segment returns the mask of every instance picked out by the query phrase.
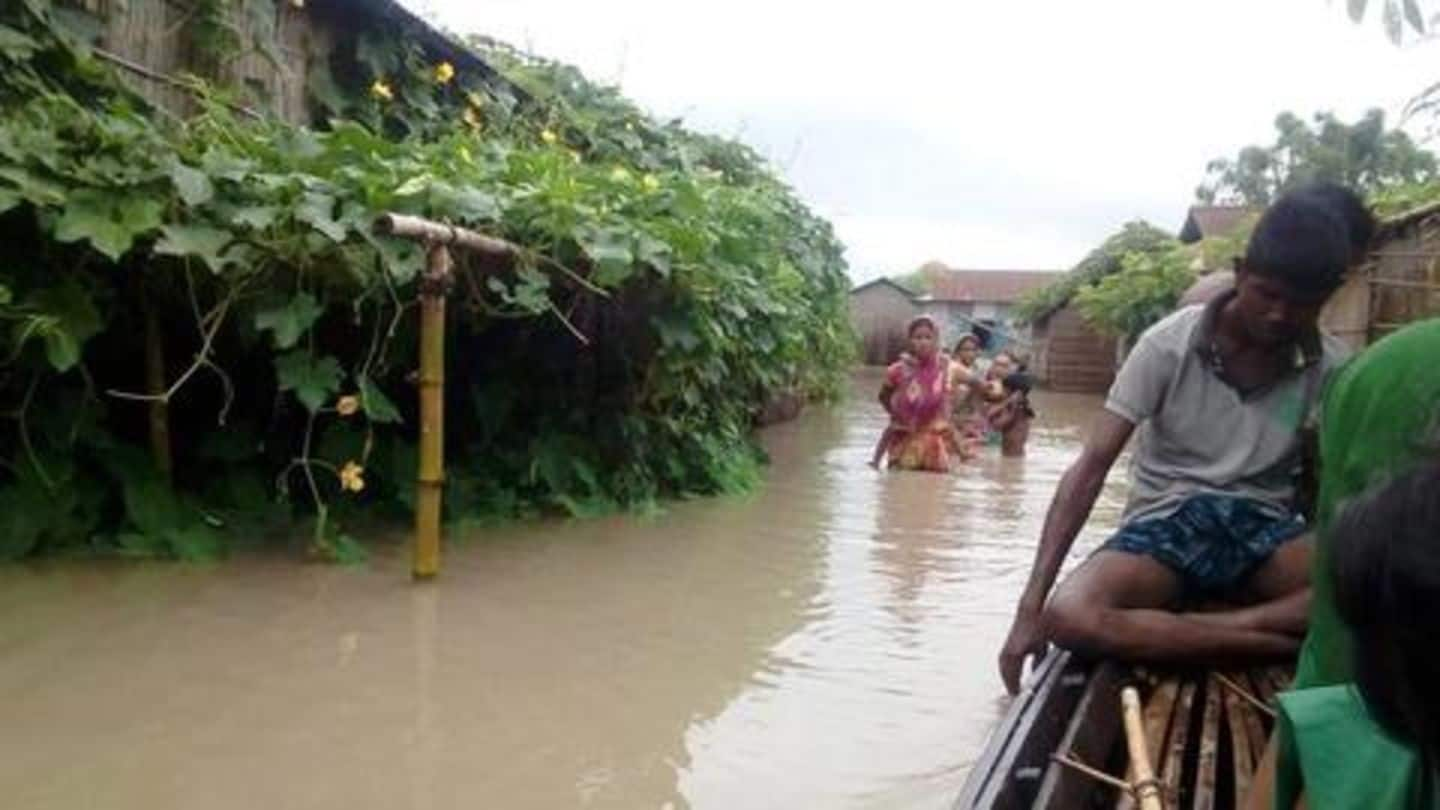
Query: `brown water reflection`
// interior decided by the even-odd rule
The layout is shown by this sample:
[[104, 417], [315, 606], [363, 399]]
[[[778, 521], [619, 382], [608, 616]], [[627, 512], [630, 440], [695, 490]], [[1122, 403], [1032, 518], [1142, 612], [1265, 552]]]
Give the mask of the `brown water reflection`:
[[[993, 661], [1053, 486], [1098, 404], [1092, 399], [1041, 395], [1029, 459], [985, 458], [954, 476], [876, 473], [864, 465], [882, 422], [866, 376], [849, 403], [772, 430], [766, 438], [775, 460], [768, 486], [754, 497], [677, 504], [658, 518], [546, 524], [494, 532], [451, 551], [436, 587], [411, 587], [402, 554], [384, 554], [363, 571], [298, 565], [287, 559], [246, 558], [211, 569], [80, 564], [0, 571], [0, 795], [5, 808], [414, 808], [870, 808], [947, 806], [1003, 703]], [[1116, 518], [1122, 492], [1111, 487], [1087, 543]]]

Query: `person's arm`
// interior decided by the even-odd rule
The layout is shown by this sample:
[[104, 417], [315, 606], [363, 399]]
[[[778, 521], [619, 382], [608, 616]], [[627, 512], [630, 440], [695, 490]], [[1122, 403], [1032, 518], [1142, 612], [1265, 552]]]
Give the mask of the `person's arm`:
[[1019, 405], [1017, 398], [1013, 396], [997, 406], [990, 406], [987, 416], [993, 428], [1002, 432], [1007, 431], [1014, 423], [1018, 415]]
[[1024, 659], [1030, 655], [1043, 654], [1045, 641], [1040, 619], [1046, 598], [1064, 560], [1090, 513], [1111, 467], [1133, 432], [1134, 425], [1124, 417], [1106, 410], [1098, 417], [1095, 427], [1080, 456], [1062, 477], [1048, 511], [1030, 577], [1018, 604], [1012, 627], [1000, 657], [1000, 670], [1007, 689], [1012, 694], [1017, 693]]

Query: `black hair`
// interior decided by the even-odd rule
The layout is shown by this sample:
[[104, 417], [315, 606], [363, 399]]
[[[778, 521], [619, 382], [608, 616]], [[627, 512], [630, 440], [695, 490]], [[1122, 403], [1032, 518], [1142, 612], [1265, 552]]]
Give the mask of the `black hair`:
[[1354, 265], [1364, 261], [1377, 229], [1376, 217], [1356, 191], [1346, 186], [1328, 181], [1320, 181], [1298, 186], [1292, 192], [1298, 196], [1311, 198], [1325, 205], [1342, 220], [1349, 248], [1350, 264]]
[[1017, 371], [1006, 376], [1002, 381], [1002, 386], [1005, 391], [1010, 392], [1021, 392], [1027, 394], [1032, 390], [1032, 382], [1030, 376], [1024, 372]]
[[1345, 220], [1332, 207], [1317, 196], [1289, 191], [1267, 209], [1257, 224], [1248, 243], [1243, 268], [1245, 272], [1281, 281], [1298, 295], [1311, 300], [1324, 299], [1340, 286], [1349, 264], [1350, 250]]
[[1435, 796], [1435, 771], [1440, 759], [1440, 696], [1434, 692], [1440, 676], [1440, 585], [1440, 461], [1429, 461], [1368, 491], [1345, 508], [1331, 529], [1331, 568], [1337, 612], [1353, 632], [1355, 683], [1372, 716], [1386, 731], [1418, 752], [1421, 763], [1420, 798], [1427, 802]]
[[978, 352], [983, 346], [979, 338], [973, 334], [966, 334], [959, 339], [955, 345], [951, 353], [957, 353], [968, 343], [972, 344]]

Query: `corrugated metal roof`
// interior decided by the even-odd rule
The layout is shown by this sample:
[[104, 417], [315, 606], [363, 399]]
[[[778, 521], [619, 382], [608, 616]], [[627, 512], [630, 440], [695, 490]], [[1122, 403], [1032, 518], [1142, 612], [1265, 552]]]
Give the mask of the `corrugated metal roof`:
[[1065, 274], [1057, 271], [1019, 270], [979, 270], [950, 268], [938, 262], [929, 262], [921, 268], [930, 293], [928, 298], [935, 301], [1013, 303], [1028, 293], [1052, 283]]
[[1179, 232], [1179, 240], [1183, 243], [1192, 243], [1208, 237], [1223, 236], [1232, 232], [1240, 226], [1249, 215], [1258, 213], [1259, 209], [1242, 206], [1230, 206], [1208, 205], [1206, 206], [1193, 206], [1189, 209], [1186, 219]]

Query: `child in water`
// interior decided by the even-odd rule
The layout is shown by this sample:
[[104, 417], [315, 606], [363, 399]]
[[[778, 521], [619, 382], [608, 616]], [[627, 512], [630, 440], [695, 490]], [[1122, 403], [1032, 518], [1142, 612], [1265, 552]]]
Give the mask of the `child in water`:
[[[908, 432], [906, 428], [896, 423], [892, 415], [891, 420], [879, 438], [873, 452], [869, 466], [875, 469], [879, 469], [886, 453], [892, 442], [901, 435]], [[908, 352], [902, 352], [899, 357], [899, 362], [908, 366], [914, 366], [914, 356]]]
[[1004, 377], [1001, 383], [1003, 400], [989, 409], [988, 418], [993, 429], [999, 432], [1002, 455], [1009, 457], [1024, 456], [1031, 423], [1036, 415], [1029, 403], [1028, 396], [1032, 386], [1028, 374], [1018, 371]]

